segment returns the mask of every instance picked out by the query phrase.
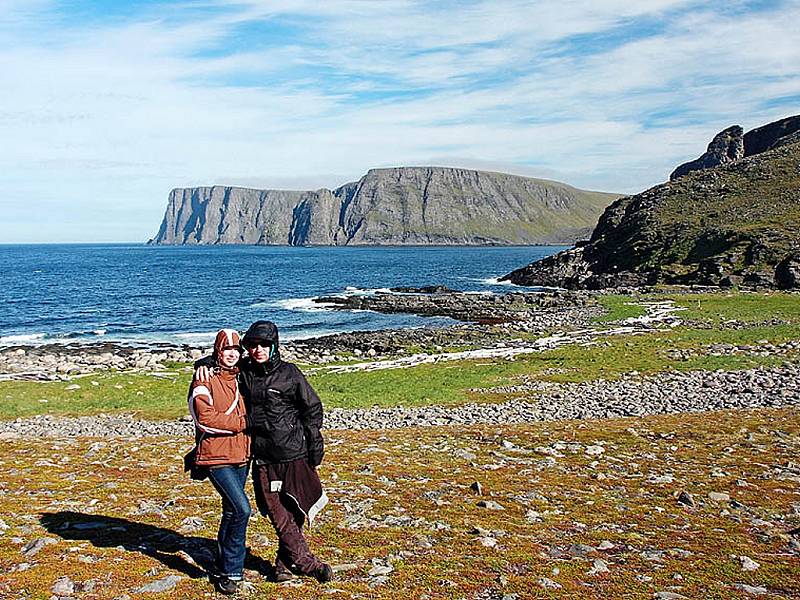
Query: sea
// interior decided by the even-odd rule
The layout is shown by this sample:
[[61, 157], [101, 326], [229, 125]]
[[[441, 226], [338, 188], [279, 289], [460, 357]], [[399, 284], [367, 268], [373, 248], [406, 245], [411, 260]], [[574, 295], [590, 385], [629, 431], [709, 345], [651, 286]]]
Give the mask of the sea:
[[468, 292], [505, 293], [516, 287], [498, 282], [501, 275], [565, 248], [553, 246], [497, 247], [285, 247], [263, 246], [150, 246], [142, 244], [44, 244], [40, 245], [0, 245], [0, 346], [106, 342], [145, 346], [163, 343], [208, 347], [219, 328], [228, 327], [244, 330], [253, 321], [264, 319], [276, 322], [284, 339], [298, 339], [335, 333], [378, 329], [438, 326], [454, 323], [449, 318], [408, 315], [387, 315], [369, 311], [338, 311], [312, 301], [319, 296], [371, 294], [394, 287], [440, 285]]

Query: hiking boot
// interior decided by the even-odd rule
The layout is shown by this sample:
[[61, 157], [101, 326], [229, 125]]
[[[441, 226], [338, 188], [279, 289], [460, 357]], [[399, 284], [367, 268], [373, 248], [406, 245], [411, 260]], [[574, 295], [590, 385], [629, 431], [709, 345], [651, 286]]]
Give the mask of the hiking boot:
[[311, 574], [315, 579], [321, 583], [325, 583], [331, 581], [333, 578], [333, 570], [329, 564], [324, 563]]
[[226, 595], [230, 595], [235, 594], [238, 590], [238, 582], [227, 577], [222, 576], [218, 579], [216, 583], [217, 591], [221, 593]]

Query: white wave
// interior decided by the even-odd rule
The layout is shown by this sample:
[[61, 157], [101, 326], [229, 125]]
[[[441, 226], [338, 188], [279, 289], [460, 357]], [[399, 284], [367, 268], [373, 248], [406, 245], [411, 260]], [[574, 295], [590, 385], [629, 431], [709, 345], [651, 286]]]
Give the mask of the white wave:
[[499, 277], [491, 277], [489, 278], [470, 278], [470, 280], [475, 281], [484, 285], [495, 286], [512, 286], [513, 284], [509, 281], [499, 281]]
[[388, 288], [359, 288], [351, 286], [346, 286], [344, 293], [340, 295], [344, 297], [356, 296], [373, 295], [376, 293], [385, 293], [390, 294], [397, 293]]
[[107, 330], [105, 329], [94, 329], [96, 330], [92, 330], [92, 333], [97, 336], [103, 336], [106, 334]]
[[47, 334], [41, 333], [36, 333], [32, 334], [23, 334], [4, 336], [0, 336], [0, 345], [34, 344], [43, 342], [43, 341]]
[[208, 332], [190, 332], [178, 333], [166, 336], [164, 337], [173, 337], [185, 343], [213, 343], [217, 333], [217, 331], [212, 331]]
[[287, 310], [310, 312], [320, 312], [328, 310], [331, 305], [330, 303], [325, 303], [315, 302], [315, 297], [310, 297], [308, 298], [292, 298], [280, 300], [270, 303], [269, 306], [277, 307]]

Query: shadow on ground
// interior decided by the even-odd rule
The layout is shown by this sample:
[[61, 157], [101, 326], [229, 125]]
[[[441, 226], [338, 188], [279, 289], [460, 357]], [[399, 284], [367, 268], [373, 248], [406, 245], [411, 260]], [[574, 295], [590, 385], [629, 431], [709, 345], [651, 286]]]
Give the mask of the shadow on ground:
[[[67, 511], [40, 514], [40, 521], [47, 531], [66, 540], [78, 540], [87, 541], [99, 548], [118, 547], [130, 552], [137, 552], [157, 560], [167, 567], [195, 579], [206, 577], [215, 571], [216, 540], [195, 536], [187, 536], [170, 529], [116, 517]], [[244, 568], [255, 570], [271, 579], [274, 577], [274, 568], [271, 563], [253, 555], [248, 551]]]

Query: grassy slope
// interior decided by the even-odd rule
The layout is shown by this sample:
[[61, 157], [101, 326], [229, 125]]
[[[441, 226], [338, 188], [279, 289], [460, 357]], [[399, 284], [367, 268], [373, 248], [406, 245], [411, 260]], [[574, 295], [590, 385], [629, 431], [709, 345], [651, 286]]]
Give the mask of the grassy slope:
[[[620, 223], [619, 228], [607, 230], [590, 251], [593, 257], [603, 257], [603, 265], [619, 265], [628, 270], [663, 270], [675, 274], [685, 273], [703, 259], [725, 256], [735, 271], [744, 268], [746, 251], [756, 240], [759, 244], [758, 256], [752, 257], [751, 264], [769, 270], [787, 254], [800, 248], [800, 144], [792, 144], [722, 168], [696, 172], [622, 201], [615, 212]], [[645, 206], [626, 214], [625, 207], [636, 206], [641, 202]]]
[[[675, 591], [691, 598], [724, 599], [747, 598], [733, 584], [763, 585], [787, 598], [800, 596], [800, 566], [784, 532], [800, 524], [790, 505], [800, 502], [796, 473], [779, 467], [795, 460], [800, 449], [800, 420], [795, 409], [671, 416], [513, 426], [412, 429], [383, 432], [328, 432], [328, 454], [320, 472], [332, 501], [308, 536], [313, 552], [335, 564], [351, 563], [355, 566], [324, 587], [310, 580], [290, 589], [267, 582], [254, 570], [246, 573], [260, 597], [305, 600], [319, 597], [389, 599], [428, 597], [432, 599], [486, 598], [518, 593], [518, 598], [650, 599], [656, 591]], [[155, 438], [144, 440], [20, 440], [0, 448], [0, 511], [8, 528], [0, 548], [0, 598], [47, 599], [54, 581], [62, 574], [81, 584], [93, 579], [95, 590], [80, 597], [114, 598], [167, 575], [183, 576], [174, 590], [148, 598], [207, 598], [211, 589], [192, 560], [198, 555], [180, 551], [178, 542], [190, 537], [212, 546], [219, 513], [218, 498], [207, 482], [190, 482], [179, 468], [185, 441]], [[275, 555], [274, 535], [266, 519], [254, 516], [248, 534], [248, 569], [259, 569]], [[367, 573], [374, 560], [391, 560], [394, 568], [387, 581], [373, 588]], [[596, 547], [606, 539], [614, 546], [579, 559], [560, 554], [576, 543]], [[43, 535], [56, 540], [31, 558], [22, 557], [20, 545]], [[495, 511], [477, 507], [478, 496], [468, 488], [473, 481], [481, 482], [485, 497], [500, 503], [506, 510]], [[675, 502], [674, 492], [690, 491], [698, 506], [689, 509]], [[744, 554], [762, 565], [754, 572], [743, 571], [737, 557]], [[711, 492], [728, 492], [738, 505], [709, 500]], [[590, 575], [594, 558], [606, 561], [609, 573]], [[488, 531], [498, 546], [484, 547], [475, 527]], [[189, 517], [201, 518], [198, 531], [180, 533]], [[586, 446], [600, 442], [606, 450], [600, 457], [586, 455]], [[536, 582], [546, 576], [563, 588], [544, 591]], [[361, 528], [352, 519], [359, 516], [372, 524]], [[659, 483], [656, 477], [674, 476], [672, 483]], [[28, 570], [15, 571], [21, 562], [28, 562]]]
[[[613, 377], [630, 370], [649, 373], [672, 369], [727, 368], [748, 368], [761, 364], [775, 364], [785, 359], [744, 353], [733, 356], [700, 356], [684, 361], [669, 359], [666, 350], [697, 348], [714, 343], [749, 344], [764, 339], [776, 342], [800, 338], [800, 305], [797, 295], [778, 293], [758, 294], [732, 293], [728, 294], [676, 295], [662, 294], [650, 299], [671, 298], [687, 309], [682, 315], [686, 318], [706, 323], [710, 330], [689, 325], [667, 332], [635, 337], [612, 336], [593, 346], [571, 346], [507, 361], [488, 360], [424, 365], [409, 369], [343, 374], [317, 373], [309, 377], [328, 408], [439, 404], [502, 400], [503, 396], [485, 397], [469, 392], [469, 388], [498, 386], [522, 375], [555, 381], [578, 381]], [[114, 412], [135, 413], [144, 418], [175, 418], [186, 414], [185, 396], [190, 372], [176, 370], [171, 378], [157, 378], [142, 374], [112, 373], [98, 374], [76, 380], [81, 389], [66, 391], [67, 383], [0, 382], [0, 418], [8, 419], [42, 413], [74, 415]], [[607, 296], [600, 299], [610, 310], [605, 320], [635, 316], [643, 310], [624, 296]], [[753, 323], [752, 327], [736, 330], [720, 326], [722, 322], [731, 319]], [[769, 318], [781, 319], [781, 323], [765, 325], [761, 322]]]

